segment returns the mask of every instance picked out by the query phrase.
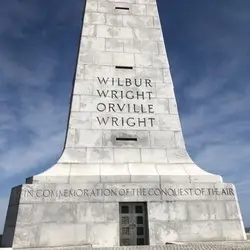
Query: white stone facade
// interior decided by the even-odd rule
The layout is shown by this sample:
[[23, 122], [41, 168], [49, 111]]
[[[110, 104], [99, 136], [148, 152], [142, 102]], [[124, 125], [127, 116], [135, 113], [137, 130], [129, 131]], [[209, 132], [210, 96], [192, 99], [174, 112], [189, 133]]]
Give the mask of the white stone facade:
[[167, 242], [238, 240], [246, 239], [235, 187], [231, 184], [222, 183], [222, 177], [205, 172], [193, 162], [186, 151], [170, 72], [157, 8], [156, 0], [86, 0], [86, 6], [70, 112], [65, 148], [57, 164], [42, 173], [29, 178], [26, 184], [12, 189], [2, 241], [3, 246], [22, 249], [29, 248], [47, 248], [88, 246], [99, 247], [116, 247], [122, 245], [121, 233], [120, 206], [123, 202], [135, 203], [142, 202], [145, 206], [147, 236], [149, 245], [163, 245]]
[[[57, 164], [46, 171], [33, 177], [33, 183], [52, 182], [84, 182], [109, 181], [140, 182], [146, 180], [157, 182], [161, 181], [176, 182], [221, 182], [222, 178], [204, 171], [193, 162], [186, 151], [179, 118], [176, 101], [157, 8], [156, 0], [125, 0], [121, 1], [109, 0], [87, 0], [81, 39], [68, 127], [67, 138], [64, 151]], [[118, 141], [117, 138], [132, 138], [138, 141]], [[133, 68], [117, 68], [115, 66]]]

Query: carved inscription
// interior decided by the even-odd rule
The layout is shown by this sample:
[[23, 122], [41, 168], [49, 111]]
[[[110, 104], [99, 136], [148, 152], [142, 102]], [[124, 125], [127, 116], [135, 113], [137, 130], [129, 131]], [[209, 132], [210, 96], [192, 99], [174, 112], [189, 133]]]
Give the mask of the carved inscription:
[[[96, 94], [101, 100], [98, 104], [97, 102], [96, 110], [101, 114], [96, 117], [98, 124], [102, 127], [110, 126], [115, 127], [124, 127], [131, 128], [136, 127], [143, 128], [148, 127], [146, 128], [154, 127], [155, 123], [155, 118], [153, 117], [154, 111], [154, 106], [152, 101], [153, 97], [153, 85], [150, 79], [135, 79], [127, 78], [123, 79], [117, 78], [111, 78], [97, 77], [98, 84], [100, 85], [100, 89], [96, 89]], [[123, 114], [118, 116], [118, 113]]]
[[60, 198], [83, 197], [90, 197], [107, 196], [130, 197], [156, 196], [179, 197], [186, 197], [190, 196], [194, 197], [205, 196], [234, 196], [234, 192], [232, 188], [162, 188], [157, 188], [89, 188], [67, 189], [55, 189], [57, 190], [48, 189], [22, 190], [22, 197], [45, 198]]

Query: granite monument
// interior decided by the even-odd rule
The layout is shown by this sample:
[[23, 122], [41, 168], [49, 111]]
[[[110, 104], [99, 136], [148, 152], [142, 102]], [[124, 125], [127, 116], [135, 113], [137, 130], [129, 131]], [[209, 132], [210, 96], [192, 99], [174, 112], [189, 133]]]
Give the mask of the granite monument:
[[246, 239], [244, 228], [235, 188], [233, 184], [224, 183], [221, 176], [206, 172], [196, 165], [187, 153], [184, 141], [161, 27], [156, 0], [85, 0], [84, 15], [70, 109], [65, 147], [61, 156], [57, 163], [43, 172], [27, 179], [25, 184], [12, 189], [2, 241], [2, 246], [17, 248], [32, 248], [88, 245], [92, 246], [163, 245], [167, 242], [239, 240]]

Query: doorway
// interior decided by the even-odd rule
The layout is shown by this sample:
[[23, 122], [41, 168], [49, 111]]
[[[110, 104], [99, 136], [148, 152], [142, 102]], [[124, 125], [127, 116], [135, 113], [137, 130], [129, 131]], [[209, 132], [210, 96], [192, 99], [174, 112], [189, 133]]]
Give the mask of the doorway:
[[142, 202], [136, 203], [127, 203], [123, 202], [125, 203], [120, 203], [119, 209], [120, 219], [120, 245], [123, 246], [148, 245], [148, 231], [147, 208], [147, 203]]

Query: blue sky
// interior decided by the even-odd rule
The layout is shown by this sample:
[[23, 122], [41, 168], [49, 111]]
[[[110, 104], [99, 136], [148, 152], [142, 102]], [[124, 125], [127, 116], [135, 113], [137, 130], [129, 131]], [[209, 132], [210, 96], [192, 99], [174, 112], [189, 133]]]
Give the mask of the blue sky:
[[[196, 163], [204, 169], [223, 176], [225, 182], [232, 182], [236, 184], [245, 225], [250, 227], [250, 84], [250, 0], [236, 0], [158, 0], [162, 25], [176, 93], [181, 121], [188, 150]], [[11, 187], [24, 183], [26, 177], [36, 174], [49, 167], [57, 161], [63, 147], [77, 50], [83, 4], [83, 0], [0, 0], [0, 172], [0, 233], [3, 224]]]

